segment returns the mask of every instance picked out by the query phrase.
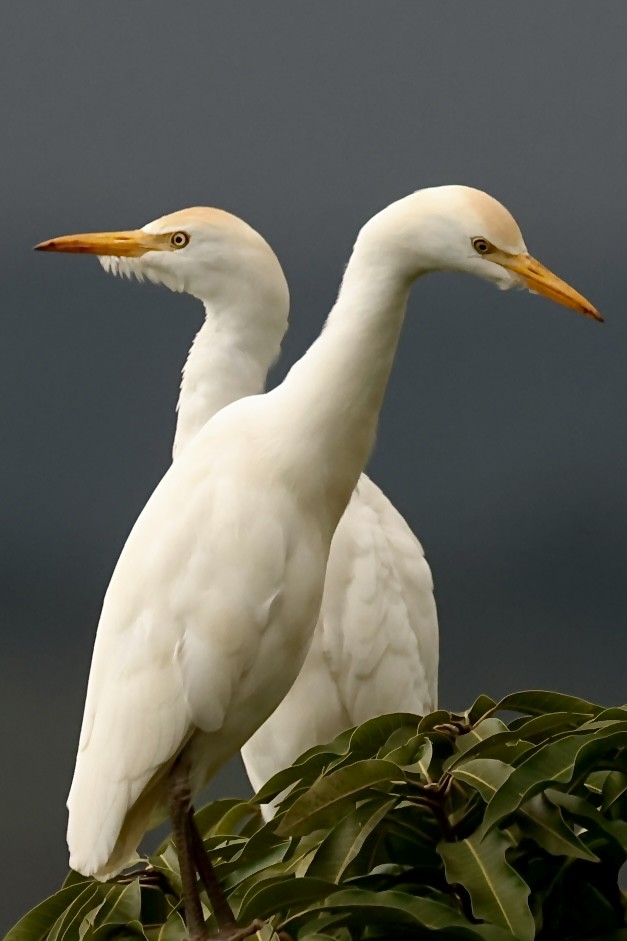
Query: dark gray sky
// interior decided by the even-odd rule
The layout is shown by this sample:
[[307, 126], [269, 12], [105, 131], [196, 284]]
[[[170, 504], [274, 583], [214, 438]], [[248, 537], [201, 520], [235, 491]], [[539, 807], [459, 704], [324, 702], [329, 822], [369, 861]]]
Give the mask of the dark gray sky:
[[[319, 332], [358, 227], [385, 204], [423, 185], [463, 182], [489, 190], [515, 213], [531, 251], [595, 302], [608, 320], [603, 327], [527, 294], [502, 294], [485, 284], [449, 275], [427, 278], [414, 293], [370, 471], [410, 521], [425, 544], [436, 581], [442, 637], [441, 702], [463, 708], [481, 691], [497, 695], [523, 687], [552, 687], [611, 703], [625, 701], [627, 578], [626, 310], [627, 6], [622, 0], [454, 3], [258, 0], [177, 4], [158, 0], [97, 4], [21, 0], [0, 9], [2, 224], [2, 529], [2, 864], [0, 925], [5, 926], [60, 882], [66, 869], [65, 810], [92, 643], [104, 589], [127, 533], [168, 463], [179, 371], [201, 315], [198, 303], [157, 288], [108, 278], [93, 259], [34, 255], [33, 243], [66, 232], [137, 226], [168, 211], [196, 204], [220, 206], [241, 215], [268, 237], [284, 264], [293, 292], [293, 326], [276, 379]], [[246, 792], [235, 770], [220, 780], [220, 792]]]

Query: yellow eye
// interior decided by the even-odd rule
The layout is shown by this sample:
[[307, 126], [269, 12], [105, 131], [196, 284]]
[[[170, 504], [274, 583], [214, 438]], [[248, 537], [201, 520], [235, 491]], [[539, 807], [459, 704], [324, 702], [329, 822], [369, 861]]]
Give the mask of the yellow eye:
[[488, 241], [485, 238], [479, 237], [472, 239], [472, 246], [479, 254], [484, 255], [488, 254], [494, 251], [494, 246]]
[[190, 241], [190, 237], [186, 233], [182, 232], [176, 232], [171, 235], [170, 242], [173, 248], [178, 249], [185, 247]]

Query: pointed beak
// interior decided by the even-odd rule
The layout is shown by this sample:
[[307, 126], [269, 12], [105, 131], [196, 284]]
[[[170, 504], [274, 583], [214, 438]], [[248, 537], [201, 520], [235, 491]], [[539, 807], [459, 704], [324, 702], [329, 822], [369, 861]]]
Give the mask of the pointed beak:
[[167, 236], [148, 233], [140, 229], [136, 230], [80, 234], [63, 236], [44, 241], [35, 246], [35, 250], [40, 251], [95, 254], [101, 256], [140, 257], [149, 251], [163, 250], [169, 241]]
[[525, 253], [510, 255], [504, 252], [495, 252], [489, 256], [489, 259], [516, 274], [530, 291], [546, 297], [566, 307], [590, 317], [602, 323], [604, 319], [590, 302], [567, 283], [554, 274], [537, 260]]

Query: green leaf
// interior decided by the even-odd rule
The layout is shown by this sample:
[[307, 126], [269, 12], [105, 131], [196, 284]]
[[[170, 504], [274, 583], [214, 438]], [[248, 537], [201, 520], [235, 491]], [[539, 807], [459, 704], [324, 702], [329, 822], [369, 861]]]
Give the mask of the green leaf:
[[537, 749], [517, 767], [489, 803], [483, 823], [484, 832], [498, 824], [530, 798], [550, 784], [570, 782], [576, 770], [581, 770], [592, 763], [599, 755], [627, 745], [627, 732], [614, 732], [611, 725], [607, 728], [581, 735], [569, 735], [548, 743]]
[[584, 823], [587, 829], [594, 829], [605, 834], [627, 851], [627, 821], [608, 819], [586, 800], [579, 796], [562, 792], [549, 787], [545, 793], [548, 800], [553, 804], [564, 809], [571, 816]]
[[599, 862], [599, 857], [584, 844], [564, 820], [559, 809], [547, 800], [548, 793], [537, 795], [521, 807], [521, 815], [523, 826], [523, 835], [531, 837], [536, 843], [548, 852], [553, 855], [584, 859], [595, 862]]
[[454, 778], [468, 784], [479, 792], [484, 801], [488, 802], [513, 771], [512, 767], [497, 759], [481, 758], [474, 758], [460, 763], [451, 772]]
[[[460, 753], [454, 753], [443, 762], [443, 770], [450, 771], [462, 762], [471, 758], [493, 758], [500, 760], [509, 765], [515, 765], [523, 755], [533, 750], [533, 745], [519, 737], [518, 733], [507, 730], [503, 732], [497, 732], [475, 742], [464, 742]], [[459, 738], [466, 738], [466, 735]]]
[[520, 738], [531, 742], [540, 741], [556, 734], [575, 730], [583, 724], [588, 717], [582, 713], [562, 712], [554, 712], [546, 714], [522, 717], [510, 723], [510, 729], [516, 732]]
[[330, 742], [315, 746], [305, 751], [294, 763], [294, 767], [303, 768], [308, 765], [312, 758], [317, 756], [326, 761], [327, 760], [337, 756], [347, 754], [349, 750], [349, 743], [356, 728], [352, 727], [345, 730]]
[[386, 750], [389, 740], [383, 748], [379, 750], [378, 757], [383, 758], [396, 764], [400, 767], [411, 764], [415, 761], [416, 756], [423, 745], [429, 742], [425, 734], [417, 734], [410, 737], [400, 744], [390, 750]]
[[444, 770], [450, 770], [463, 760], [470, 757], [492, 757], [503, 761], [507, 764], [513, 764], [518, 757], [532, 747], [530, 743], [523, 741], [518, 733], [511, 730], [498, 717], [488, 717], [480, 722], [469, 731], [456, 739], [454, 753], [445, 760], [443, 764]]
[[368, 796], [368, 791], [376, 785], [382, 787], [391, 786], [391, 782], [398, 779], [399, 769], [392, 763], [382, 759], [365, 759], [339, 769], [320, 779], [290, 807], [276, 830], [281, 835], [307, 834], [320, 827], [332, 824], [343, 811], [353, 806], [359, 796]]
[[445, 726], [450, 725], [453, 721], [453, 717], [450, 712], [440, 709], [432, 713], [426, 715], [420, 719], [418, 726], [418, 732], [425, 733], [432, 733], [439, 726]]
[[602, 710], [596, 717], [596, 721], [618, 720], [627, 721], [627, 706], [620, 707], [610, 707]]
[[[298, 781], [303, 779], [309, 782], [310, 780], [305, 768], [293, 765], [273, 775], [250, 799], [251, 805], [258, 806], [268, 803], [284, 792], [288, 792], [291, 787]], [[317, 760], [316, 756], [314, 756], [314, 761], [316, 769], [316, 774], [319, 774], [321, 769]], [[311, 781], [317, 776], [312, 774]]]
[[535, 936], [535, 923], [528, 904], [529, 888], [523, 879], [506, 861], [506, 851], [511, 845], [509, 838], [501, 831], [493, 831], [483, 838], [477, 833], [468, 839], [457, 843], [440, 842], [438, 851], [443, 859], [449, 884], [462, 884], [469, 894], [474, 915], [508, 931], [512, 936], [520, 941], [531, 941]]
[[627, 774], [619, 771], [611, 771], [604, 782], [603, 792], [602, 812], [613, 816], [617, 812], [627, 819]]
[[394, 798], [386, 800], [375, 798], [364, 803], [353, 813], [348, 814], [337, 826], [333, 827], [321, 844], [306, 871], [307, 875], [337, 883], [349, 865], [358, 855], [366, 840], [396, 802]]
[[610, 772], [606, 767], [602, 770], [592, 771], [585, 777], [585, 788], [595, 795], [602, 795], [604, 786]]
[[87, 885], [91, 885], [94, 883], [85, 882], [83, 877], [80, 882], [69, 885], [43, 901], [21, 918], [5, 937], [3, 941], [38, 941], [46, 937], [52, 926], [75, 899], [81, 895]]
[[134, 920], [121, 925], [104, 925], [97, 928], [88, 937], [88, 941], [120, 941], [125, 938], [134, 939], [140, 939], [140, 941], [146, 941], [146, 935], [142, 924], [139, 920]]
[[355, 729], [349, 729], [336, 738], [333, 742], [326, 745], [314, 747], [303, 754], [292, 766], [277, 773], [251, 798], [251, 803], [258, 804], [263, 804], [274, 798], [297, 782], [312, 783], [317, 779], [322, 772], [333, 760], [348, 754], [350, 739]]
[[383, 715], [372, 718], [356, 728], [353, 732], [350, 739], [350, 755], [352, 759], [359, 758], [367, 758], [376, 754], [387, 741], [391, 734], [404, 727], [415, 736], [421, 717], [408, 713], [384, 714]]
[[278, 936], [274, 928], [271, 923], [266, 922], [256, 931], [253, 937], [258, 941], [278, 941]]
[[415, 754], [413, 763], [403, 765], [401, 769], [405, 776], [410, 780], [418, 778], [424, 779], [425, 783], [431, 783], [431, 779], [429, 773], [433, 757], [433, 744], [428, 738], [419, 748]]
[[[221, 799], [210, 804], [203, 808], [194, 815], [195, 822], [199, 832], [204, 838], [221, 834], [225, 835], [237, 833], [243, 821], [257, 812], [251, 805], [250, 802], [239, 799]], [[157, 852], [161, 852], [164, 843]]]
[[102, 886], [102, 890], [107, 896], [97, 905], [86, 913], [82, 919], [78, 933], [79, 941], [86, 937], [91, 937], [95, 929], [100, 926], [110, 924], [125, 924], [140, 917], [141, 903], [139, 880], [136, 878], [126, 885], [114, 884], [107, 884]]
[[627, 723], [624, 719], [618, 720], [608, 720], [610, 719], [603, 720], [597, 718], [584, 722], [580, 727], [580, 731], [594, 731], [612, 729], [617, 732], [620, 731], [627, 731]]
[[83, 917], [78, 930], [78, 935], [79, 941], [83, 941], [84, 938], [89, 939], [93, 938], [94, 926], [97, 918], [104, 903], [101, 903], [92, 909]]
[[47, 937], [47, 941], [78, 941], [80, 925], [83, 919], [103, 898], [112, 887], [90, 881], [57, 919], [51, 929]]
[[240, 832], [243, 824], [253, 816], [260, 814], [257, 808], [252, 808], [249, 801], [241, 801], [239, 804], [233, 807], [225, 813], [223, 817], [213, 825], [209, 834], [206, 834], [212, 836], [236, 834]]
[[247, 845], [247, 841], [246, 837], [220, 834], [206, 838], [204, 841], [205, 850], [211, 854], [218, 865], [220, 864], [218, 860], [227, 864], [232, 860], [238, 857]]
[[434, 846], [440, 836], [439, 828], [431, 810], [415, 804], [403, 802], [390, 810], [389, 823], [396, 828], [400, 828], [411, 841], [413, 853], [418, 853], [420, 845]]
[[566, 712], [583, 714], [590, 718], [594, 718], [604, 711], [602, 707], [576, 697], [556, 692], [537, 690], [527, 690], [508, 695], [499, 701], [496, 707], [496, 711], [511, 711], [524, 713], [530, 715], [540, 715], [545, 713]]
[[[352, 921], [357, 923], [361, 929], [365, 925], [382, 925], [389, 930], [393, 926], [403, 925], [435, 931], [450, 928], [472, 928], [465, 917], [450, 905], [430, 898], [419, 898], [404, 892], [392, 890], [377, 892], [362, 889], [352, 888], [337, 893], [325, 902], [324, 909], [332, 912], [341, 911], [349, 913]], [[491, 935], [495, 939], [506, 941], [508, 935]]]
[[393, 731], [382, 746], [379, 749], [374, 757], [381, 758], [387, 757], [390, 752], [405, 745], [415, 737], [415, 730], [413, 727], [401, 726]]
[[198, 831], [203, 835], [209, 835], [213, 832], [213, 828], [220, 823], [228, 812], [242, 804], [242, 800], [235, 798], [227, 798], [214, 801], [204, 807], [193, 815]]
[[485, 717], [487, 713], [493, 711], [496, 706], [496, 701], [482, 693], [475, 701], [471, 707], [463, 714], [469, 725], [475, 725], [481, 719]]
[[306, 877], [298, 878], [281, 876], [258, 883], [244, 896], [238, 914], [238, 920], [245, 924], [255, 918], [267, 918], [273, 915], [309, 906], [313, 902], [318, 902], [338, 890], [336, 885], [323, 880]]
[[509, 733], [507, 726], [498, 717], [490, 717], [483, 720], [476, 725], [468, 732], [457, 737], [455, 744], [455, 748], [456, 752], [464, 752], [478, 743], [501, 732]]
[[94, 880], [92, 880], [78, 872], [70, 869], [62, 884], [62, 888], [73, 886], [80, 884], [84, 887], [88, 883]]
[[170, 842], [165, 844], [165, 849], [157, 855], [149, 857], [148, 861], [151, 867], [164, 875], [174, 891], [180, 894], [182, 890], [181, 879], [177, 855], [174, 845]]
[[263, 829], [252, 836], [245, 845], [244, 850], [236, 860], [220, 868], [220, 879], [225, 889], [232, 889], [245, 879], [256, 873], [267, 869], [284, 860], [291, 846], [291, 840], [278, 840], [274, 833], [269, 834]]
[[157, 939], [157, 941], [186, 941], [187, 934], [185, 924], [179, 911], [175, 910], [169, 916], [167, 920], [160, 929]]
[[140, 918], [141, 908], [141, 893], [139, 880], [135, 880], [127, 885], [126, 885], [106, 914], [101, 911], [98, 920], [99, 925], [110, 924], [125, 924]]

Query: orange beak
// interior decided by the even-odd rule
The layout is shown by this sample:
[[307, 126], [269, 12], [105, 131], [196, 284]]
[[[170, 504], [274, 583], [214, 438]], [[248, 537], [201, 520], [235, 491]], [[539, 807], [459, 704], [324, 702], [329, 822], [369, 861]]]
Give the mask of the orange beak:
[[488, 255], [489, 259], [518, 275], [530, 291], [546, 297], [566, 307], [590, 317], [599, 322], [603, 322], [603, 318], [590, 302], [567, 283], [554, 274], [537, 260], [525, 253], [513, 255], [498, 250]]
[[35, 250], [44, 251], [93, 254], [103, 256], [140, 257], [149, 251], [164, 250], [169, 245], [169, 236], [149, 233], [141, 230], [136, 230], [68, 235], [45, 241], [35, 246]]

